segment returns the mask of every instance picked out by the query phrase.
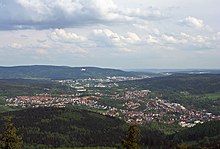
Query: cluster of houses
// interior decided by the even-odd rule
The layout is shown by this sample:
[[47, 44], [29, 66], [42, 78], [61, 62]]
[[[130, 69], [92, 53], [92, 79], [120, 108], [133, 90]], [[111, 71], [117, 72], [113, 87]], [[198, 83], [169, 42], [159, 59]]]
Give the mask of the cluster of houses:
[[113, 108], [105, 112], [104, 114], [116, 117], [118, 117], [131, 124], [144, 124], [149, 123], [153, 121], [156, 121], [169, 124], [176, 123], [183, 127], [192, 127], [199, 123], [202, 123], [207, 121], [216, 120], [220, 120], [220, 116], [213, 115], [212, 113], [209, 113], [205, 111], [198, 111], [194, 109], [188, 109], [182, 105], [178, 103], [170, 103], [162, 99], [155, 97], [157, 98], [149, 98], [147, 95], [152, 91], [148, 90], [135, 90], [133, 91], [127, 91], [121, 94], [118, 94], [112, 97], [111, 98], [111, 99], [116, 100], [123, 100], [124, 102], [122, 105], [123, 108]]
[[92, 96], [74, 97], [75, 98], [69, 97], [64, 96], [62, 95], [59, 97], [55, 97], [48, 95], [38, 95], [36, 96], [18, 96], [14, 98], [8, 98], [7, 97], [6, 102], [8, 102], [7, 106], [12, 106], [24, 108], [30, 107], [34, 108], [41, 107], [55, 107], [62, 108], [68, 105], [84, 105], [89, 107], [93, 107], [96, 106], [97, 101], [90, 99], [97, 99], [100, 97]]
[[64, 84], [76, 89], [79, 92], [85, 92], [86, 90], [86, 88], [94, 88], [92, 87], [99, 88], [108, 88], [117, 87], [119, 86], [117, 82], [131, 80], [136, 80], [143, 79], [143, 77], [133, 77], [117, 76], [112, 76], [114, 77], [98, 78], [100, 79], [92, 78], [83, 79], [71, 80], [57, 80], [57, 82]]
[[68, 95], [52, 96], [48, 94], [42, 94], [34, 96], [18, 96], [14, 98], [10, 98], [4, 99], [7, 101], [7, 105], [10, 106], [23, 107], [21, 108], [32, 107], [34, 108], [39, 107], [57, 107], [62, 108], [68, 105], [75, 106], [84, 106], [95, 109], [100, 112], [100, 114], [119, 118], [131, 124], [144, 124], [156, 121], [169, 124], [174, 123], [179, 123], [180, 126], [185, 127], [191, 127], [197, 124], [212, 120], [219, 120], [220, 116], [216, 116], [211, 113], [207, 113], [206, 111], [199, 111], [192, 109], [188, 109], [180, 104], [176, 103], [170, 103], [162, 99], [158, 98], [151, 98], [147, 95], [152, 91], [148, 90], [133, 90], [129, 91], [125, 91], [115, 95], [109, 96], [107, 100], [113, 100], [119, 104], [114, 106], [107, 105], [108, 101], [104, 104], [100, 104], [99, 100], [103, 99], [103, 95], [101, 95], [91, 96], [93, 95], [77, 97], [73, 94], [74, 95]]
[[132, 91], [126, 91], [122, 93], [114, 95], [112, 98], [113, 100], [128, 99], [136, 99], [141, 97], [145, 97], [150, 93], [152, 92], [149, 90], [134, 90]]

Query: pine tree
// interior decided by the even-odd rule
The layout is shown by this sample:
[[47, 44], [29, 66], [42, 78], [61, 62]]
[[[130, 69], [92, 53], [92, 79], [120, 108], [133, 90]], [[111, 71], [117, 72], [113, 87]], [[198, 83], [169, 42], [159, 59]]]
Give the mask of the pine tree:
[[122, 141], [122, 144], [123, 148], [128, 149], [140, 149], [140, 144], [139, 146], [140, 140], [140, 130], [135, 126], [130, 126], [128, 130], [128, 133], [126, 139]]
[[189, 149], [190, 148], [187, 144], [181, 143], [183, 144], [178, 144], [176, 148], [177, 149]]
[[3, 133], [0, 138], [0, 148], [3, 149], [21, 149], [23, 145], [23, 143], [22, 138], [17, 135], [17, 131], [15, 127], [12, 122], [12, 117], [6, 117], [4, 118], [5, 122], [5, 129]]

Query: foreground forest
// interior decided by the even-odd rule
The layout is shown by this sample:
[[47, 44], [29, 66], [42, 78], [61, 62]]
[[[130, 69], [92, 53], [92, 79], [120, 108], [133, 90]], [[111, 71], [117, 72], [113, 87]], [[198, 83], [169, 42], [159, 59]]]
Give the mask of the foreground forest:
[[[72, 108], [38, 108], [34, 109], [28, 109], [11, 112], [3, 113], [0, 115], [1, 119], [0, 123], [3, 123], [3, 116], [13, 116], [13, 122], [18, 131], [18, 134], [23, 138], [24, 148], [49, 148], [86, 147], [97, 147], [97, 146], [121, 148], [122, 146], [122, 141], [126, 136], [129, 125], [118, 119], [107, 116], [103, 116], [93, 112]], [[198, 148], [205, 147], [214, 148], [219, 147], [220, 143], [219, 141], [220, 137], [220, 121], [213, 121], [197, 125], [192, 128], [184, 129], [176, 133], [170, 134], [165, 134], [151, 124], [143, 126], [138, 126], [140, 133], [140, 140], [139, 144], [141, 148], [177, 148], [181, 146], [187, 146], [191, 148]], [[2, 124], [0, 127], [1, 132], [3, 132], [4, 128]]]
[[[18, 129], [19, 134], [22, 136], [26, 147], [29, 148], [36, 146], [39, 147], [69, 147], [92, 146], [111, 146], [116, 145], [120, 143], [120, 139], [124, 133], [123, 128], [125, 127], [125, 123], [117, 119], [104, 116], [91, 112], [83, 110], [68, 108], [63, 108], [59, 109], [55, 108], [41, 108], [37, 109], [29, 109], [21, 110], [13, 112], [1, 114], [1, 118], [8, 115], [12, 115], [14, 124]], [[3, 130], [3, 125], [1, 125], [1, 130]], [[1, 119], [0, 123], [4, 123]]]

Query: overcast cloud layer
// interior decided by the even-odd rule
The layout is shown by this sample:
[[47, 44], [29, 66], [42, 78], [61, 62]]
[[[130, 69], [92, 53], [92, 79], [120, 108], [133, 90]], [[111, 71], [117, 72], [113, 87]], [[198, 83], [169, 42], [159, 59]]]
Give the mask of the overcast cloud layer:
[[219, 0], [195, 0], [193, 1], [187, 0], [181, 3], [177, 0], [169, 0], [165, 1], [161, 0], [137, 0], [130, 0], [29, 0], [0, 0], [0, 65], [17, 65], [46, 64], [76, 66], [95, 66], [119, 68], [219, 68], [220, 60], [220, 19]]

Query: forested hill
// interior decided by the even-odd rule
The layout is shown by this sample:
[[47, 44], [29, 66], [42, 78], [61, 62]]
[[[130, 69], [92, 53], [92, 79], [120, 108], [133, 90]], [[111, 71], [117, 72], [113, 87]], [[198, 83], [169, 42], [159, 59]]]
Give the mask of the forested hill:
[[[18, 131], [18, 135], [22, 136], [24, 143], [24, 148], [28, 149], [37, 148], [58, 148], [91, 147], [96, 147], [100, 146], [120, 148], [121, 146], [121, 142], [125, 137], [129, 126], [124, 122], [118, 119], [102, 115], [92, 112], [71, 107], [65, 108], [33, 108], [1, 113], [0, 116], [0, 134], [3, 134], [3, 116], [13, 116], [13, 122]], [[200, 148], [204, 147], [213, 148], [218, 148], [220, 145], [219, 138], [220, 140], [220, 121], [214, 121], [201, 124], [199, 124], [192, 128], [182, 130], [173, 134], [166, 135], [155, 127], [157, 123], [148, 124], [144, 126], [140, 126], [140, 141], [141, 149], [152, 148], [158, 149], [163, 148], [175, 148], [176, 145], [181, 144], [187, 144], [188, 148]], [[160, 125], [164, 127], [167, 125]]]
[[39, 65], [35, 65], [33, 66], [24, 66], [4, 67], [0, 67], [0, 79], [25, 78], [25, 79], [29, 78], [46, 79], [72, 79], [91, 78], [100, 78], [110, 76], [122, 76], [133, 77], [137, 76], [138, 73], [132, 72], [128, 72], [117, 69], [100, 68], [96, 67], [75, 67], [59, 66]]
[[123, 138], [125, 133], [123, 127], [127, 125], [122, 121], [118, 119], [101, 115], [96, 113], [78, 109], [70, 108], [38, 108], [34, 109], [27, 109], [6, 113], [2, 113], [0, 116], [0, 134], [3, 128], [3, 124], [2, 117], [5, 116], [12, 115], [14, 124], [18, 130], [18, 132], [22, 137], [26, 147], [34, 145], [36, 149], [41, 146], [43, 148], [48, 148], [50, 145], [52, 148], [65, 146], [66, 147], [94, 146], [113, 146], [120, 145], [121, 138]]
[[220, 74], [175, 74], [173, 75], [161, 77], [149, 78], [140, 80], [124, 82], [125, 85], [138, 86], [146, 89], [150, 89], [156, 91], [168, 91], [187, 92], [193, 94], [202, 94], [209, 93], [220, 92]]

